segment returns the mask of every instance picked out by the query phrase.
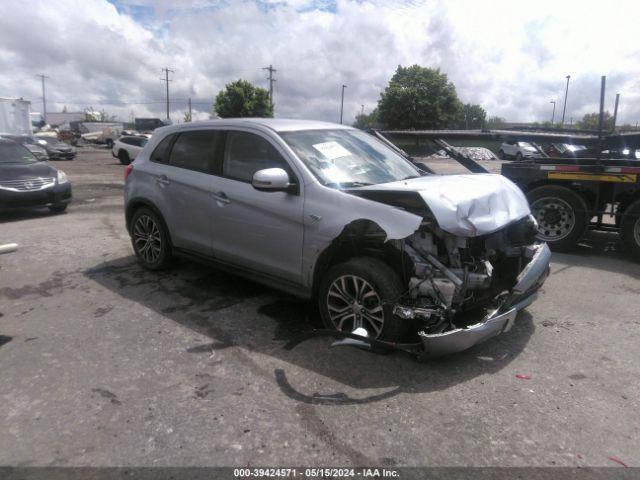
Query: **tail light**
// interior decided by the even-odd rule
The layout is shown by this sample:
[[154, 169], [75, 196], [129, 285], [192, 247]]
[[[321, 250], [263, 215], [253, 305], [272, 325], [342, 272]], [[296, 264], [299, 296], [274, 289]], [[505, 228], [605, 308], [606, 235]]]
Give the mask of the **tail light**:
[[132, 172], [133, 168], [133, 164], [131, 163], [125, 167], [124, 174], [125, 183], [130, 173]]

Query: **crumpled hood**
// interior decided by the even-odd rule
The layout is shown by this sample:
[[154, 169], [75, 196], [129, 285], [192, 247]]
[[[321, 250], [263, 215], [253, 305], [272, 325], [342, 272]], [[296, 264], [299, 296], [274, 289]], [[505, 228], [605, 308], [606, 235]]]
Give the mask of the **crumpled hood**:
[[[492, 233], [512, 222], [520, 219], [531, 213], [525, 196], [517, 186], [502, 175], [490, 174], [471, 174], [469, 175], [434, 175], [390, 183], [368, 186], [352, 190], [353, 194], [384, 203], [389, 203], [390, 194], [395, 191], [400, 196], [404, 193], [414, 192], [418, 194], [436, 218], [440, 228], [454, 235], [471, 237]], [[376, 198], [375, 192], [380, 192], [380, 197]]]

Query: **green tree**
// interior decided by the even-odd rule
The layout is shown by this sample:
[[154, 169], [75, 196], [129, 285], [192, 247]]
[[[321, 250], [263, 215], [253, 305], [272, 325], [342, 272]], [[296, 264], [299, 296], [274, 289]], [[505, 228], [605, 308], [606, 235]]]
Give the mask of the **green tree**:
[[365, 130], [376, 128], [380, 128], [378, 117], [378, 112], [377, 108], [367, 114], [357, 114], [354, 121], [353, 126], [360, 129]]
[[[594, 112], [594, 113], [585, 114], [582, 119], [582, 120], [577, 123], [578, 128], [588, 130], [597, 130], [599, 122], [599, 113]], [[611, 130], [613, 123], [613, 119], [611, 115], [608, 111], [604, 111], [604, 115], [603, 130]]]
[[185, 111], [184, 113], [183, 111], [183, 119], [184, 123], [187, 123], [192, 121], [192, 116], [190, 112], [189, 111]]
[[457, 128], [466, 129], [479, 129], [484, 128], [486, 121], [486, 112], [480, 105], [474, 104], [465, 104], [461, 109], [457, 124]]
[[256, 86], [245, 80], [240, 79], [226, 85], [224, 90], [221, 90], [217, 95], [215, 101], [215, 112], [220, 118], [241, 117], [273, 117], [273, 107], [270, 101], [268, 91], [262, 88]]
[[496, 129], [504, 127], [507, 121], [503, 118], [498, 116], [491, 116], [486, 122], [486, 128], [491, 129]]
[[455, 86], [449, 81], [447, 75], [438, 70], [414, 65], [409, 67], [399, 66], [384, 91], [378, 103], [378, 117], [382, 125], [388, 128], [397, 129], [428, 129], [445, 128], [455, 126], [462, 106], [457, 96]]

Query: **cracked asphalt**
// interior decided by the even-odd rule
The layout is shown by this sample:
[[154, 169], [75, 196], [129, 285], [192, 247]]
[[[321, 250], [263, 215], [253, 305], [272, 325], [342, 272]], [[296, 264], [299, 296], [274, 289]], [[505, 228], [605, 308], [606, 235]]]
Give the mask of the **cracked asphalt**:
[[571, 254], [553, 254], [552, 272], [538, 301], [522, 314], [511, 331], [461, 354], [421, 363], [401, 353], [379, 355], [348, 348], [329, 349], [330, 339], [314, 338], [285, 351], [284, 344], [318, 325], [317, 313], [311, 306], [257, 284], [201, 265], [183, 262], [163, 273], [146, 272], [136, 264], [125, 227], [122, 209], [123, 167], [105, 150], [86, 147], [74, 162], [55, 162], [72, 180], [75, 200], [63, 216], [43, 211], [0, 216], [0, 243], [18, 242], [20, 250], [0, 257], [0, 465], [11, 466], [525, 466], [621, 466], [608, 458], [613, 457], [631, 466], [640, 466], [640, 402], [640, 266], [622, 254], [613, 235], [592, 236]]

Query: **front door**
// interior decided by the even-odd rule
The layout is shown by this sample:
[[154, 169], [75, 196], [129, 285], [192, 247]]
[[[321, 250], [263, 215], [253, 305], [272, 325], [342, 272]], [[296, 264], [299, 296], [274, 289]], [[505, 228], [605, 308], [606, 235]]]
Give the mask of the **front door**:
[[297, 283], [301, 283], [302, 273], [303, 225], [303, 198], [300, 185], [297, 193], [257, 191], [250, 183], [256, 170], [279, 167], [285, 169], [289, 174], [292, 183], [299, 183], [293, 169], [270, 140], [255, 133], [240, 131], [228, 131], [221, 161], [221, 172], [213, 181], [213, 202], [215, 215], [212, 238], [214, 255], [222, 260]]

